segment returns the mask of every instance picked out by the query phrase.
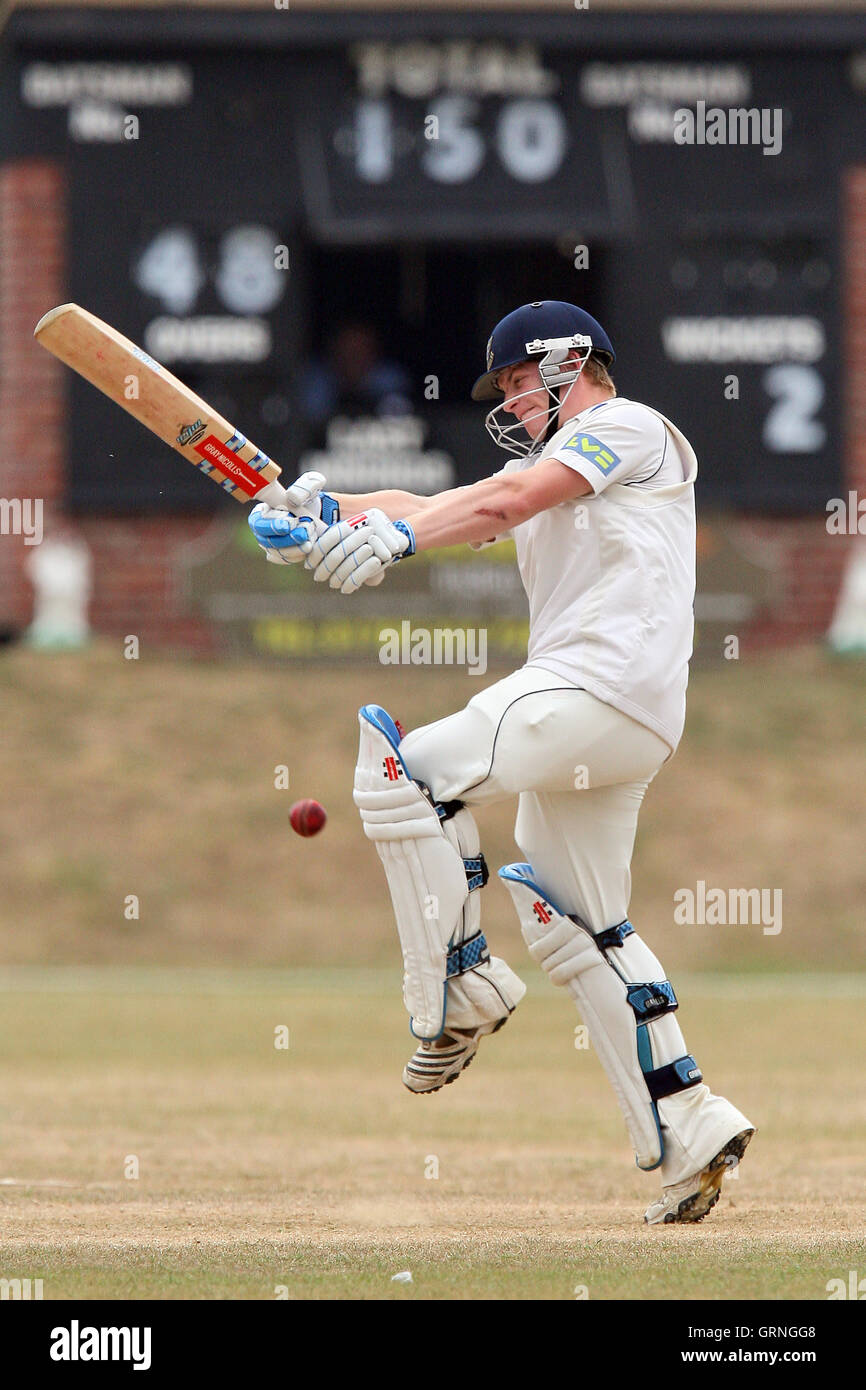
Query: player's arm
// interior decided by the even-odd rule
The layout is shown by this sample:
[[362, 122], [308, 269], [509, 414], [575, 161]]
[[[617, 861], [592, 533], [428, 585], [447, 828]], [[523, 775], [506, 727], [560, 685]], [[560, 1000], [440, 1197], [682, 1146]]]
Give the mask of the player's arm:
[[391, 521], [406, 517], [410, 512], [414, 514], [430, 505], [435, 499], [396, 489], [387, 489], [365, 494], [346, 494], [331, 492], [330, 494], [339, 505], [341, 517], [345, 518], [375, 508], [382, 510]]
[[588, 494], [592, 491], [590, 484], [583, 476], [559, 460], [550, 458], [541, 460], [530, 468], [517, 473], [497, 474], [465, 487], [451, 490], [427, 501], [423, 511], [401, 515], [414, 532], [416, 552], [468, 542], [481, 542], [523, 523], [542, 511]]
[[310, 546], [303, 561], [317, 582], [326, 582], [343, 593], [354, 593], [363, 585], [380, 583], [388, 566], [419, 551], [487, 540], [491, 534], [513, 529], [540, 512], [590, 493], [591, 485], [579, 472], [554, 458], [548, 458], [519, 473], [493, 475], [474, 484], [435, 496], [422, 510], [391, 520], [376, 508], [328, 527]]

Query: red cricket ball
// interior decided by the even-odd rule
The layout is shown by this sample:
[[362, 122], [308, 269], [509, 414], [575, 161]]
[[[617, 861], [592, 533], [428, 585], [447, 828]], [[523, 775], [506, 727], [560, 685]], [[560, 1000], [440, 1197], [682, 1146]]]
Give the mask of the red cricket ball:
[[320, 803], [310, 798], [298, 801], [291, 807], [289, 816], [291, 825], [294, 831], [301, 836], [307, 837], [317, 834], [325, 825], [327, 818], [326, 811]]

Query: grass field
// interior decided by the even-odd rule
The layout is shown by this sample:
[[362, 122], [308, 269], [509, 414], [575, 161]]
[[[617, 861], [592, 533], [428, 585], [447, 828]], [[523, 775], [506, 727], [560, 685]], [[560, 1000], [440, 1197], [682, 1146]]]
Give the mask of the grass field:
[[[45, 1298], [294, 1299], [825, 1299], [827, 1280], [866, 1270], [866, 1098], [859, 1073], [866, 1044], [865, 981], [855, 976], [688, 977], [680, 981], [685, 1034], [713, 1085], [733, 1097], [760, 1128], [737, 1178], [728, 1178], [718, 1207], [699, 1227], [647, 1228], [640, 1221], [658, 1179], [637, 1173], [611, 1093], [593, 1054], [572, 1047], [574, 1015], [568, 1001], [531, 972], [529, 993], [507, 1029], [485, 1044], [470, 1071], [436, 1097], [412, 1097], [398, 1081], [409, 1043], [396, 975], [375, 970], [215, 971], [98, 968], [90, 971], [15, 969], [0, 972], [4, 1046], [0, 1080], [0, 1277], [43, 1278]], [[289, 1028], [289, 1048], [274, 1048], [274, 1029]], [[392, 1283], [392, 1274], [411, 1270], [413, 1284]]]
[[[0, 749], [0, 1018], [0, 1278], [43, 1278], [45, 1298], [214, 1298], [529, 1299], [825, 1299], [828, 1280], [866, 1274], [866, 1011], [862, 786], [866, 783], [864, 665], [831, 661], [817, 648], [730, 663], [694, 674], [684, 744], [650, 788], [638, 830], [631, 915], [676, 984], [685, 1036], [714, 1088], [729, 1095], [759, 1127], [739, 1176], [727, 1179], [721, 1203], [701, 1227], [645, 1228], [641, 1216], [659, 1183], [636, 1171], [618, 1111], [593, 1053], [574, 1048], [575, 1015], [567, 999], [529, 969], [512, 905], [495, 876], [483, 895], [487, 936], [531, 984], [525, 1003], [458, 1082], [435, 1097], [412, 1097], [399, 1082], [410, 1044], [400, 993], [394, 924], [378, 859], [361, 832], [351, 795], [359, 703], [378, 700], [411, 728], [464, 705], [478, 684], [456, 669], [266, 665], [123, 658], [121, 644], [103, 640], [85, 653], [47, 656], [17, 647], [0, 656], [4, 735]], [[702, 879], [710, 886], [782, 889], [784, 928], [677, 926], [673, 893]], [[491, 868], [516, 858], [513, 803], [478, 816]], [[314, 841], [301, 841], [287, 828], [290, 802], [309, 794], [325, 802], [330, 822]], [[275, 789], [275, 768], [289, 767], [289, 790]], [[289, 1029], [289, 1048], [273, 1046], [278, 1027]]]

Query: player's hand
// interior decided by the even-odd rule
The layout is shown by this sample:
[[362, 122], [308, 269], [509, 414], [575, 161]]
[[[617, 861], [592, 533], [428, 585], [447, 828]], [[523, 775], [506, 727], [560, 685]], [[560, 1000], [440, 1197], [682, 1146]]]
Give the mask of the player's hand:
[[304, 560], [316, 538], [328, 529], [326, 522], [308, 514], [300, 516], [291, 511], [272, 508], [261, 502], [249, 512], [248, 523], [267, 559], [273, 563], [288, 564], [298, 563]]
[[415, 553], [415, 538], [411, 527], [405, 521], [391, 522], [382, 510], [374, 508], [330, 527], [314, 540], [305, 557], [305, 567], [312, 570], [316, 582], [328, 581], [329, 585], [345, 594], [353, 593], [364, 584], [379, 584], [384, 577], [385, 569], [402, 558]]

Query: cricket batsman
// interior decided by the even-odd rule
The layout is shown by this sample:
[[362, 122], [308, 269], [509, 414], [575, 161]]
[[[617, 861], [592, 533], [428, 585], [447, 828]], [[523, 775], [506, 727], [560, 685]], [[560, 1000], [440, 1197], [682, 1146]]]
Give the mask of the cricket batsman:
[[488, 876], [474, 816], [476, 808], [517, 795], [515, 838], [525, 861], [500, 868], [532, 959], [574, 999], [622, 1111], [639, 1168], [659, 1171], [663, 1191], [644, 1214], [647, 1223], [698, 1222], [717, 1203], [724, 1174], [741, 1159], [755, 1127], [732, 1103], [710, 1091], [676, 1021], [677, 997], [657, 958], [629, 920], [630, 866], [639, 811], [647, 788], [681, 739], [693, 632], [696, 456], [680, 429], [653, 408], [618, 396], [609, 373], [615, 350], [600, 323], [574, 304], [545, 300], [518, 307], [494, 327], [472, 399], [495, 402], [486, 418], [487, 431], [509, 456], [501, 472], [428, 498], [393, 489], [362, 496], [328, 495], [321, 475], [307, 474], [294, 485], [298, 514], [257, 506], [249, 522], [269, 561], [305, 564], [315, 578], [348, 595], [386, 578], [386, 570], [422, 551], [466, 542], [475, 550], [512, 537], [531, 615], [527, 660], [520, 669], [474, 696], [463, 710], [404, 735], [385, 709], [363, 705], [354, 794], [366, 834], [378, 850], [387, 878], [404, 959], [404, 997], [417, 1047], [402, 1076], [413, 1093], [428, 1094], [455, 1080], [474, 1058], [481, 1039], [504, 1026], [526, 989], [505, 961], [491, 954], [480, 923], [480, 896]]

